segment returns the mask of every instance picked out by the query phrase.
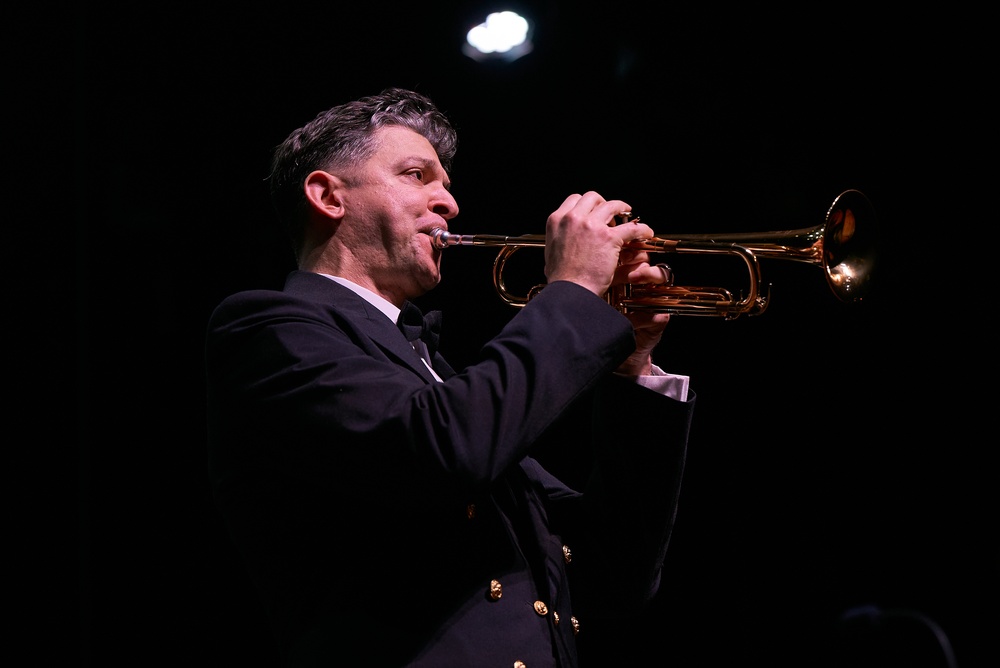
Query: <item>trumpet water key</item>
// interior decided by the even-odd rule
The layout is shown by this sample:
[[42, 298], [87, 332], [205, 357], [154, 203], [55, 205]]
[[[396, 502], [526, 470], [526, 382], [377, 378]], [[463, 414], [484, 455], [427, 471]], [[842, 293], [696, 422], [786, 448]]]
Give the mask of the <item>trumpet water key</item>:
[[[667, 284], [629, 284], [613, 286], [605, 296], [608, 302], [623, 313], [643, 309], [680, 315], [721, 317], [727, 319], [763, 313], [769, 302], [769, 288], [762, 286], [759, 258], [780, 259], [809, 264], [822, 270], [829, 288], [840, 301], [850, 303], [861, 301], [871, 288], [878, 247], [878, 224], [871, 202], [858, 190], [847, 190], [840, 194], [829, 207], [825, 220], [819, 225], [799, 229], [750, 233], [676, 234], [629, 242], [627, 248], [655, 253], [698, 254], [704, 255], [725, 254], [739, 258], [746, 267], [749, 279], [747, 290], [738, 297], [724, 287], [679, 286], [673, 284], [673, 272], [666, 270]], [[515, 236], [481, 234], [461, 235], [435, 228], [431, 233], [433, 243], [441, 249], [453, 246], [487, 246], [501, 248], [493, 266], [493, 285], [503, 301], [514, 307], [523, 307], [545, 284], [536, 285], [523, 296], [509, 291], [504, 280], [504, 269], [509, 259], [517, 250], [528, 247], [544, 248], [546, 236], [534, 234]], [[619, 220], [628, 221], [628, 214], [622, 214]]]

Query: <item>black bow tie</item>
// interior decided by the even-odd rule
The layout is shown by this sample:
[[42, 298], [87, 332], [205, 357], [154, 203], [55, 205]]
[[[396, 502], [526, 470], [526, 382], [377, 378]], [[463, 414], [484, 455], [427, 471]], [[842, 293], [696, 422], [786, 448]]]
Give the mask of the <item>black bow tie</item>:
[[442, 315], [441, 311], [430, 311], [426, 315], [415, 305], [407, 300], [404, 304], [398, 319], [397, 325], [408, 341], [413, 341], [419, 338], [426, 344], [432, 356], [437, 350], [439, 341]]

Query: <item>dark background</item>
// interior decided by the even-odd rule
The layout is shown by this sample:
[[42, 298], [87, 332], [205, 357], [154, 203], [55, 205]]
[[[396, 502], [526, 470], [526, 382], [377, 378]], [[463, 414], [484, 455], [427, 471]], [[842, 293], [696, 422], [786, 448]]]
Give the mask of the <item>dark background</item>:
[[[201, 346], [206, 318], [220, 298], [238, 289], [279, 286], [293, 259], [272, 218], [263, 183], [271, 150], [292, 130], [333, 104], [395, 84], [432, 96], [458, 127], [461, 147], [451, 176], [462, 211], [452, 228], [467, 233], [535, 233], [567, 194], [591, 189], [626, 201], [658, 234], [791, 229], [819, 225], [835, 196], [851, 187], [867, 194], [878, 213], [883, 245], [876, 288], [860, 305], [839, 304], [815, 267], [777, 261], [763, 264], [773, 301], [763, 316], [736, 320], [676, 318], [657, 354], [662, 367], [691, 375], [699, 403], [679, 518], [661, 592], [650, 611], [628, 611], [621, 625], [597, 625], [581, 640], [592, 665], [716, 666], [746, 661], [775, 666], [827, 665], [862, 635], [844, 614], [869, 605], [904, 620], [878, 628], [929, 665], [946, 665], [930, 629], [939, 626], [962, 668], [995, 664], [997, 557], [992, 466], [995, 359], [984, 347], [995, 300], [985, 274], [992, 210], [976, 202], [990, 187], [993, 122], [987, 115], [979, 15], [871, 14], [845, 7], [768, 11], [708, 6], [699, 11], [627, 1], [601, 6], [552, 0], [536, 3], [535, 51], [512, 64], [476, 63], [458, 54], [463, 33], [480, 19], [481, 2], [385, 5], [213, 3], [211, 7], [77, 5], [65, 11], [42, 5], [12, 24], [9, 146], [25, 153], [10, 201], [21, 208], [8, 229], [10, 368], [24, 373], [7, 400], [12, 429], [13, 529], [19, 531], [17, 634], [41, 666], [276, 665], [261, 611], [210, 498], [207, 484]], [[490, 249], [447, 250], [444, 282], [424, 303], [445, 310], [444, 352], [461, 365], [514, 313], [492, 290]], [[411, 595], [433, 595], [434, 582], [400, 584]], [[621, 407], [622, 424], [656, 420]], [[386, 600], [386, 643], [399, 623]]]

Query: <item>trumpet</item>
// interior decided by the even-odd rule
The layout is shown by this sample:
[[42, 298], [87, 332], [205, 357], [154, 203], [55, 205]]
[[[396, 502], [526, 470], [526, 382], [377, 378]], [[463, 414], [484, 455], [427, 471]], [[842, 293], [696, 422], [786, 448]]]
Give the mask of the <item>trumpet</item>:
[[[645, 310], [688, 316], [709, 316], [734, 319], [743, 315], [760, 315], [770, 303], [770, 285], [762, 286], [759, 258], [780, 259], [807, 264], [822, 269], [828, 286], [840, 302], [849, 303], [861, 301], [870, 291], [877, 257], [878, 238], [877, 219], [869, 199], [858, 190], [846, 190], [833, 200], [821, 225], [799, 229], [751, 233], [681, 234], [631, 241], [626, 248], [654, 253], [698, 254], [723, 254], [736, 257], [745, 265], [749, 278], [747, 289], [738, 296], [725, 287], [675, 286], [673, 271], [665, 264], [661, 264], [666, 280], [664, 284], [628, 284], [612, 286], [605, 296], [607, 302], [623, 313]], [[432, 243], [439, 249], [455, 246], [478, 246], [501, 247], [493, 267], [494, 287], [503, 301], [514, 307], [522, 307], [546, 285], [536, 285], [523, 296], [508, 290], [504, 278], [504, 270], [510, 258], [517, 250], [528, 247], [545, 247], [545, 236], [536, 234], [513, 236], [481, 234], [464, 235], [451, 233], [438, 228], [431, 232]], [[618, 222], [628, 222], [631, 214], [621, 213]]]

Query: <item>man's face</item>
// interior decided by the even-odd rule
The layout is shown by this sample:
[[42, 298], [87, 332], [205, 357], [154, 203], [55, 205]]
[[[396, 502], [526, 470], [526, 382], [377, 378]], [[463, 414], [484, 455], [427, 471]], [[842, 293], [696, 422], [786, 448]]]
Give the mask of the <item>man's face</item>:
[[440, 280], [440, 250], [434, 248], [428, 233], [436, 227], [447, 227], [446, 221], [458, 214], [458, 204], [448, 190], [450, 181], [433, 148], [424, 137], [407, 128], [392, 126], [377, 131], [378, 147], [373, 156], [357, 170], [345, 194], [346, 221], [352, 229], [352, 250], [378, 291], [393, 301], [419, 296], [436, 286]]

